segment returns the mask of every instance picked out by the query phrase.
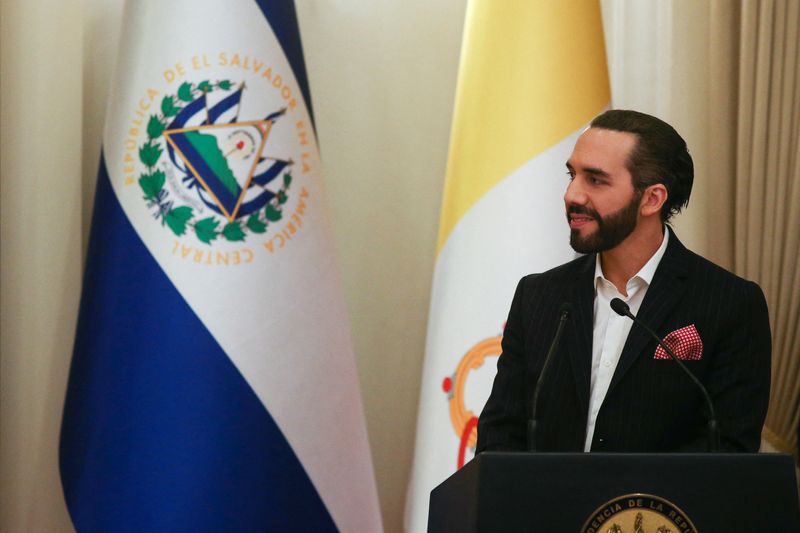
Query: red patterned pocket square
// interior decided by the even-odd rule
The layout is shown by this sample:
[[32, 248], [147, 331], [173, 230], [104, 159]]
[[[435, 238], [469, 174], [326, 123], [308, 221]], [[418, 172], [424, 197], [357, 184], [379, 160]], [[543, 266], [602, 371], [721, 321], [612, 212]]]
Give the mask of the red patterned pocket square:
[[[674, 353], [678, 359], [685, 360], [698, 360], [702, 359], [703, 351], [703, 343], [694, 325], [692, 324], [669, 333], [663, 340], [663, 341]], [[670, 359], [670, 357], [663, 348], [659, 345], [655, 352], [654, 359]]]

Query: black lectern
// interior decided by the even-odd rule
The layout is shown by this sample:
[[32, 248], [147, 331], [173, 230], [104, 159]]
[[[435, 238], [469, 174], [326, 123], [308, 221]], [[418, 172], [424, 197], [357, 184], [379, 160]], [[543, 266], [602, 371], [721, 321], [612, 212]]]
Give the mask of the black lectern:
[[793, 459], [784, 454], [689, 454], [511, 453], [487, 452], [476, 457], [431, 492], [428, 529], [431, 533], [454, 532], [510, 532], [631, 533], [638, 531], [650, 533], [729, 533], [800, 532], [800, 510]]

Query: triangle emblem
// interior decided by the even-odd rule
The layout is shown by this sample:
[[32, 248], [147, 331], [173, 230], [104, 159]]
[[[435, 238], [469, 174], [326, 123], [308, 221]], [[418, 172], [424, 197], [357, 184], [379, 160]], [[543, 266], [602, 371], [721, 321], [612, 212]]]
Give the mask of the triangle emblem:
[[273, 121], [269, 120], [257, 120], [223, 124], [212, 124], [163, 131], [165, 138], [178, 156], [201, 185], [229, 222], [234, 221], [245, 194], [249, 187], [256, 167], [261, 158]]

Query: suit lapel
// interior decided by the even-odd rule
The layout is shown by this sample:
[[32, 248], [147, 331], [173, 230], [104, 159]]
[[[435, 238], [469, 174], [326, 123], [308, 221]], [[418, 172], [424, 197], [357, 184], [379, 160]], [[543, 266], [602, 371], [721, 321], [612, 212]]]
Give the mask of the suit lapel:
[[[664, 255], [658, 267], [640, 308], [637, 317], [662, 337], [666, 333], [662, 329], [665, 322], [680, 300], [685, 290], [689, 264], [689, 255], [686, 249], [675, 236], [674, 232], [670, 231], [670, 239]], [[609, 386], [608, 393], [610, 393], [634, 362], [643, 352], [645, 346], [652, 338], [641, 326], [633, 324], [622, 352], [616, 369]]]
[[565, 333], [568, 356], [576, 382], [576, 391], [584, 411], [588, 411], [588, 399], [590, 383], [592, 348], [593, 309], [595, 296], [593, 276], [594, 278], [595, 255], [586, 256], [584, 263], [577, 274], [571, 291], [570, 300], [573, 306], [573, 316]]

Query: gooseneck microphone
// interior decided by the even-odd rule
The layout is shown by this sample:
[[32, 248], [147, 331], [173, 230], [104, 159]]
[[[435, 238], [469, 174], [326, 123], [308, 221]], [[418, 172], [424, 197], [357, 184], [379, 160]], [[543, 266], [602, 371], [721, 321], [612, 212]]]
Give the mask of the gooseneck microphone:
[[626, 316], [631, 319], [651, 335], [666, 352], [692, 380], [700, 390], [706, 402], [710, 415], [708, 423], [709, 439], [708, 448], [710, 452], [719, 452], [720, 438], [719, 428], [713, 404], [710, 396], [707, 390], [699, 380], [661, 339], [654, 331], [630, 312], [630, 308], [625, 302], [618, 298], [613, 298], [610, 303], [611, 309], [621, 316]]
[[559, 309], [559, 320], [556, 332], [549, 349], [535, 387], [532, 400], [531, 415], [528, 424], [528, 451], [531, 452], [537, 451], [536, 439], [537, 427], [537, 414], [538, 398], [544, 378], [554, 354], [557, 350], [566, 323], [569, 318], [572, 311], [572, 304], [564, 302]]

